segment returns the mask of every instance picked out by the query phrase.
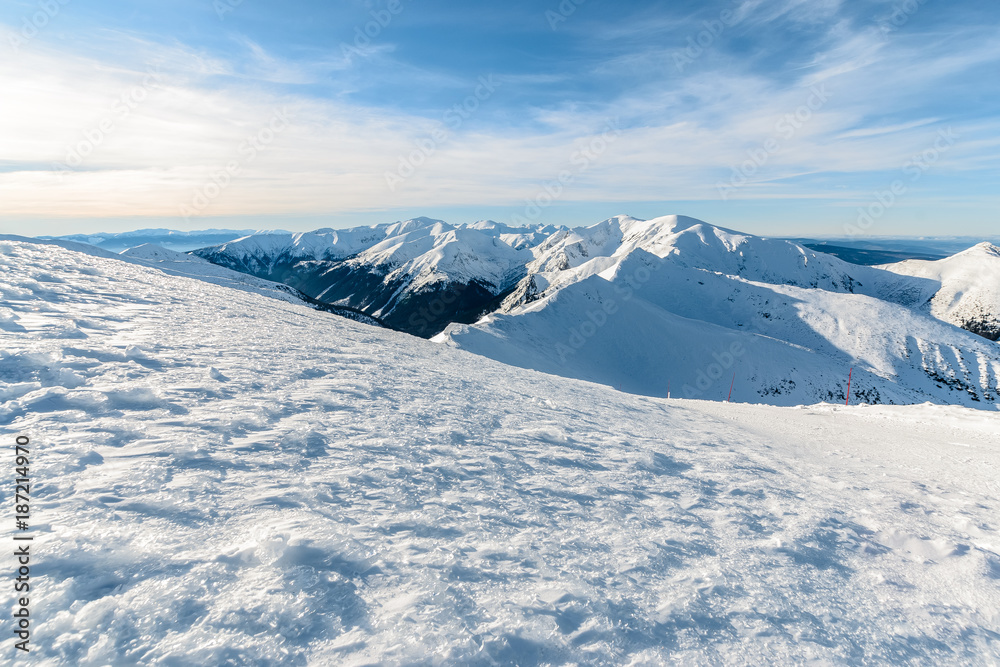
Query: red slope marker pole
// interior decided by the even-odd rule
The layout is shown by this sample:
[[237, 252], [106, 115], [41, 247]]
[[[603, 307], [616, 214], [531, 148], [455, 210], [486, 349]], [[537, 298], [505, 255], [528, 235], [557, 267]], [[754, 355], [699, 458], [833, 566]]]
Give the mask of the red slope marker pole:
[[727, 403], [731, 402], [731, 395], [732, 391], [735, 381], [736, 374], [734, 371], [734, 374], [729, 392], [729, 394], [727, 397]]
[[850, 394], [851, 378], [853, 372], [853, 368], [851, 368], [849, 372], [849, 376], [847, 390], [847, 397], [845, 401], [845, 406], [849, 405]]

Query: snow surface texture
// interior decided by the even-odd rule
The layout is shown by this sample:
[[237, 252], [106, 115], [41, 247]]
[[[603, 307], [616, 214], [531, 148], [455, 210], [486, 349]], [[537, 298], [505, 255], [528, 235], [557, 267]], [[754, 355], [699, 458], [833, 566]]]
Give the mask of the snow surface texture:
[[472, 325], [453, 324], [433, 340], [519, 366], [601, 383], [644, 395], [727, 400], [731, 387], [733, 401], [789, 405], [846, 401], [849, 371], [853, 368], [852, 401], [899, 404], [931, 402], [995, 410], [1000, 397], [1000, 345], [940, 320], [920, 308], [942, 285], [932, 278], [903, 276], [878, 268], [853, 265], [787, 241], [765, 239], [717, 227], [679, 215], [645, 221], [620, 216], [591, 227], [557, 232], [536, 248], [528, 273], [499, 309]]
[[[283, 299], [175, 275], [130, 260], [35, 243], [0, 240], [0, 420], [5, 441], [28, 434], [33, 444], [33, 604], [35, 665], [694, 664], [852, 663], [995, 664], [1000, 658], [999, 414], [953, 407], [772, 407], [649, 398], [517, 368], [392, 331], [363, 326]], [[7, 586], [1, 604], [11, 609], [13, 590]]]
[[142, 264], [153, 266], [167, 273], [194, 278], [215, 284], [253, 292], [296, 303], [306, 303], [315, 308], [373, 326], [384, 326], [382, 322], [373, 317], [354, 309], [336, 306], [320, 302], [285, 284], [261, 279], [214, 264], [195, 255], [178, 252], [150, 244], [145, 244], [124, 250], [120, 255]]

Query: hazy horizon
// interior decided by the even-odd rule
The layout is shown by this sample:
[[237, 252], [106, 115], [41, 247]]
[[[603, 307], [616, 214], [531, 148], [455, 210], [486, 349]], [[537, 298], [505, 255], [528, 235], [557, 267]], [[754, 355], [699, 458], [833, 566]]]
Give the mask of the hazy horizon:
[[[342, 230], [357, 227], [391, 224], [408, 220], [422, 218], [438, 219], [449, 224], [460, 225], [486, 221], [503, 223], [503, 221], [490, 218], [481, 218], [461, 220], [451, 220], [422, 215], [412, 215], [355, 224], [282, 227], [275, 226], [257, 227], [196, 227], [189, 229], [181, 229], [165, 226], [139, 227], [126, 227], [117, 231], [93, 228], [84, 228], [66, 233], [51, 233], [14, 234], [31, 238], [65, 238], [75, 236], [119, 235], [136, 233], [169, 231], [190, 234], [202, 234], [227, 232], [252, 234], [271, 233], [306, 233], [326, 229]], [[1000, 240], [1000, 233], [991, 234], [900, 234], [878, 235], [796, 234], [755, 234], [764, 237], [832, 241], [853, 241], [857, 243], [898, 240], [928, 241], [969, 240], [991, 241]], [[579, 221], [572, 224], [552, 223], [537, 223], [572, 228], [589, 227], [604, 220], [592, 221]], [[735, 227], [734, 231], [750, 233]]]

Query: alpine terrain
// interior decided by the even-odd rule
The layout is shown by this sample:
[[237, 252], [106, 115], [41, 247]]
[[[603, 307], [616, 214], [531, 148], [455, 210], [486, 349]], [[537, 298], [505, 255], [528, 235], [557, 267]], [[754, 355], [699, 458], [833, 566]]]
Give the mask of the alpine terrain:
[[993, 341], [1000, 339], [1000, 248], [988, 242], [984, 242], [948, 258], [936, 261], [909, 260], [882, 266], [886, 270], [903, 275], [927, 279], [932, 287], [937, 286], [937, 290], [928, 293], [924, 306], [934, 316], [973, 332]]
[[861, 266], [786, 240], [764, 238], [714, 226], [682, 215], [645, 220], [620, 215], [594, 225], [577, 228], [516, 228], [489, 221], [457, 226], [425, 218], [372, 227], [293, 234], [255, 234], [194, 253], [217, 264], [293, 286], [320, 301], [352, 307], [381, 319], [386, 325], [510, 364], [595, 382], [639, 394], [789, 405], [848, 401], [848, 382], [853, 400], [875, 404], [941, 403], [993, 409], [1000, 395], [1000, 347], [995, 343], [1000, 317], [1000, 252], [985, 243], [938, 262], [909, 261], [885, 266]]
[[488, 221], [459, 227], [436, 220], [421, 218], [397, 223], [344, 230], [324, 229], [309, 233], [285, 234], [256, 234], [217, 246], [196, 251], [197, 255], [221, 265], [264, 278], [287, 283], [320, 300], [353, 307], [378, 317], [392, 327], [429, 338], [451, 322], [471, 322], [495, 307], [499, 299], [517, 284], [532, 256], [530, 248], [545, 238], [552, 228], [520, 229]]

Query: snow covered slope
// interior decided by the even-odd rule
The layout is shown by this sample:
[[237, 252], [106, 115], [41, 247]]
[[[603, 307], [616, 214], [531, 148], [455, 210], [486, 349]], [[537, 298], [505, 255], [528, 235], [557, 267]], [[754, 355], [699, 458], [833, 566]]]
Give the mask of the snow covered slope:
[[674, 216], [646, 221], [620, 216], [594, 226], [558, 233], [537, 247], [527, 275], [496, 311], [473, 325], [452, 325], [435, 340], [515, 365], [597, 382], [648, 395], [727, 400], [732, 389], [732, 400], [787, 405], [846, 400], [849, 369], [854, 368], [851, 392], [854, 401], [900, 404], [930, 402], [994, 409], [1000, 393], [1000, 348], [918, 310], [939, 283], [924, 277], [903, 277], [877, 268], [853, 265], [786, 241], [766, 239], [715, 227], [691, 218]]
[[1000, 340], [1000, 247], [984, 242], [948, 258], [936, 261], [909, 260], [879, 267], [894, 273], [931, 280], [939, 288], [927, 295], [927, 305], [932, 315], [980, 335], [992, 341]]
[[524, 276], [524, 265], [533, 258], [529, 247], [547, 237], [555, 228], [513, 228], [489, 221], [456, 226], [426, 217], [401, 222], [343, 230], [325, 230], [296, 234], [257, 234], [215, 247], [199, 250], [196, 254], [212, 262], [253, 275], [287, 283], [320, 300], [361, 309], [396, 328], [429, 338], [453, 321], [474, 321]]
[[281, 283], [265, 280], [216, 265], [196, 256], [167, 249], [151, 244], [144, 244], [120, 252], [121, 256], [140, 264], [152, 266], [171, 275], [179, 275], [247, 291], [252, 291], [287, 301], [305, 303], [306, 297], [301, 292]]
[[152, 267], [168, 275], [180, 276], [257, 294], [292, 303], [301, 304], [372, 326], [385, 327], [384, 323], [356, 309], [336, 306], [320, 302], [285, 284], [261, 279], [213, 264], [194, 255], [179, 252], [150, 244], [144, 244], [115, 254], [94, 245], [59, 239], [36, 240], [14, 235], [0, 235], [0, 241], [30, 242], [62, 248], [98, 257], [120, 259], [129, 263]]
[[287, 300], [306, 303], [314, 308], [369, 325], [382, 327], [387, 326], [382, 321], [357, 309], [346, 306], [336, 306], [313, 298], [304, 293], [285, 284], [261, 279], [214, 264], [195, 255], [167, 250], [151, 244], [145, 244], [123, 251], [121, 255], [153, 266], [168, 273], [190, 277], [214, 283], [262, 293]]
[[[33, 660], [45, 665], [672, 664], [989, 664], [1000, 659], [999, 415], [955, 407], [782, 408], [649, 398], [509, 366], [388, 330], [368, 327], [289, 301], [169, 273], [138, 261], [7, 239], [0, 241], [0, 427], [8, 444], [17, 433], [32, 438], [33, 548], [41, 556], [32, 572]], [[11, 486], [2, 485], [3, 506], [11, 508]], [[11, 609], [13, 589], [7, 586], [0, 603]]]

